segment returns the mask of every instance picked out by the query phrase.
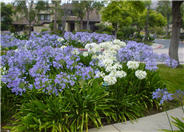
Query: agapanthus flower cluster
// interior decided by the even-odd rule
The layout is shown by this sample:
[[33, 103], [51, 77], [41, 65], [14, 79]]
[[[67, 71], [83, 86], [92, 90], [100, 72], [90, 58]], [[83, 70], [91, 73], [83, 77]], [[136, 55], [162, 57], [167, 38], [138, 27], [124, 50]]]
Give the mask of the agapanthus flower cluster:
[[94, 33], [82, 32], [77, 32], [74, 34], [71, 32], [65, 32], [64, 37], [66, 40], [74, 40], [85, 44], [88, 43], [95, 42], [99, 43], [107, 41], [110, 41], [114, 39], [114, 36], [105, 34], [101, 34], [93, 32]]
[[18, 49], [20, 52], [14, 51], [8, 51], [7, 54], [2, 56], [2, 66], [7, 68], [7, 73], [2, 76], [2, 82], [6, 84], [8, 88], [11, 88], [12, 92], [20, 95], [27, 90], [35, 89], [39, 89], [46, 93], [53, 94], [58, 94], [64, 88], [68, 88], [72, 86], [77, 82], [82, 79], [83, 80], [88, 80], [94, 76], [94, 68], [84, 66], [82, 63], [79, 63], [80, 57], [74, 54], [73, 55], [74, 48], [69, 46], [64, 48], [54, 48], [50, 46], [46, 46], [42, 48], [34, 50], [30, 50], [23, 48]]
[[58, 48], [62, 46], [63, 44], [64, 46], [64, 39], [61, 37], [53, 34], [53, 35], [48, 34], [46, 33], [44, 34], [32, 33], [29, 40], [26, 41], [24, 47], [26, 47], [26, 48], [31, 50], [38, 49], [39, 49], [46, 46], [50, 46], [56, 48]]
[[16, 38], [10, 33], [3, 33], [5, 34], [1, 34], [1, 41], [0, 39], [1, 43], [0, 41], [2, 48], [4, 48], [17, 47], [23, 45], [24, 43], [20, 40]]
[[128, 61], [127, 64], [128, 69], [137, 69], [139, 66], [139, 62], [135, 61]]
[[164, 54], [159, 55], [159, 54], [154, 53], [152, 47], [144, 44], [142, 43], [138, 43], [134, 41], [128, 41], [126, 47], [121, 48], [118, 52], [118, 60], [121, 62], [133, 61], [137, 61], [145, 63], [146, 65], [145, 69], [150, 70], [156, 70], [158, 69], [157, 64], [157, 62], [163, 62], [167, 65], [174, 68], [178, 65], [178, 62], [176, 60], [172, 59], [168, 56]]
[[116, 56], [117, 56], [117, 52], [119, 48], [126, 46], [127, 45], [123, 42], [119, 40], [113, 40], [115, 41], [110, 41], [99, 43], [100, 44], [92, 43], [86, 44], [85, 48], [88, 49], [88, 53], [91, 54], [93, 59], [96, 60], [96, 65], [97, 65], [102, 68], [106, 70], [104, 71], [100, 71], [96, 73], [96, 76], [99, 77], [103, 77], [104, 81], [105, 82], [109, 85], [112, 85], [116, 83], [117, 82], [117, 78], [121, 78], [126, 76], [127, 75], [125, 71], [122, 70], [122, 64], [119, 63]]
[[166, 89], [162, 89], [158, 88], [158, 90], [157, 88], [155, 92], [153, 92], [152, 97], [153, 95], [153, 99], [160, 99], [160, 104], [162, 104], [166, 101], [170, 101], [174, 99], [173, 96], [173, 94], [169, 93], [167, 89], [165, 88]]
[[[28, 90], [37, 89], [41, 90], [46, 93], [53, 94], [51, 93], [57, 94], [65, 88], [69, 88], [73, 86], [80, 80], [87, 80], [93, 77], [99, 77], [103, 78], [104, 82], [109, 85], [113, 85], [117, 82], [118, 78], [122, 78], [127, 76], [127, 72], [123, 71], [122, 63], [127, 63], [128, 68], [135, 71], [135, 75], [139, 80], [145, 79], [147, 75], [146, 71], [140, 70], [139, 67], [140, 63], [145, 63], [145, 69], [152, 70], [157, 70], [157, 60], [163, 61], [167, 64], [172, 67], [177, 67], [177, 62], [171, 59], [165, 55], [160, 55], [154, 54], [152, 48], [141, 43], [137, 43], [133, 41], [130, 41], [126, 44], [125, 42], [115, 39], [115, 41], [113, 36], [105, 34], [90, 33], [84, 32], [78, 32], [75, 34], [68, 32], [66, 32], [63, 38], [59, 36], [55, 35], [51, 35], [47, 33], [32, 33], [29, 40], [16, 40], [17, 50], [9, 50], [6, 55], [3, 55], [1, 59], [2, 61], [2, 65], [6, 70], [2, 77], [2, 82], [7, 84], [7, 87], [11, 89], [13, 93], [20, 94], [20, 95]], [[66, 45], [66, 41], [74, 40], [79, 41], [84, 44], [84, 45], [88, 52], [82, 52], [83, 57], [92, 56], [92, 60], [89, 67], [79, 62], [81, 53], [79, 49], [71, 47]], [[3, 43], [16, 42], [12, 38], [8, 36], [7, 42]], [[6, 39], [2, 40], [5, 41]]]
[[137, 70], [135, 73], [135, 76], [139, 79], [141, 80], [146, 78], [147, 74], [146, 71], [141, 70]]

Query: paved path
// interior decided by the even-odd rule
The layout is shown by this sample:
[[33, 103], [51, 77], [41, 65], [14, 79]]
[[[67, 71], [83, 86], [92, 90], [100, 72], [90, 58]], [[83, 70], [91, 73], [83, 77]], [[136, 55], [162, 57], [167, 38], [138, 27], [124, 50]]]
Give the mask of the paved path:
[[[156, 40], [155, 39], [155, 44], [152, 45], [154, 46], [152, 46], [154, 50], [154, 52], [161, 54], [167, 54], [168, 56], [169, 48], [170, 40], [160, 39]], [[179, 57], [179, 60], [181, 64], [184, 64], [184, 42], [180, 42], [179, 47], [178, 53]]]
[[[163, 113], [160, 113], [145, 117], [141, 118], [140, 118], [132, 123], [129, 121], [125, 123], [118, 123], [110, 125], [105, 126], [102, 128], [97, 129], [97, 128], [90, 129], [89, 132], [158, 132], [162, 129], [170, 129], [169, 123], [165, 112], [161, 112]], [[181, 119], [184, 115], [183, 110], [182, 112], [181, 107], [174, 109], [168, 111], [169, 116], [172, 116], [177, 117]], [[177, 128], [173, 126], [174, 130], [178, 129]]]

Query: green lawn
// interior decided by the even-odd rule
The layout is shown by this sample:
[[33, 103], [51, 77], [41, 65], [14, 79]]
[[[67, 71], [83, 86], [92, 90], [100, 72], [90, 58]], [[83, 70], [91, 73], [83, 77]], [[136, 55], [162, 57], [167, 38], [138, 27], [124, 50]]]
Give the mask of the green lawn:
[[173, 92], [178, 89], [184, 90], [184, 65], [181, 65], [183, 66], [178, 68], [172, 69], [174, 68], [170, 68], [164, 65], [158, 65], [160, 74], [160, 76], [163, 80], [167, 87], [169, 91], [173, 91]]

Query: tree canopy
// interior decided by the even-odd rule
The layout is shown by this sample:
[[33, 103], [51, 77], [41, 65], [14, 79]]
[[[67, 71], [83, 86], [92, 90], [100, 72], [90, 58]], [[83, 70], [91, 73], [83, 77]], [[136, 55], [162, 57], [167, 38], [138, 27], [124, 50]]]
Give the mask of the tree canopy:
[[132, 24], [136, 13], [142, 12], [143, 11], [145, 7], [144, 8], [144, 3], [140, 1], [112, 1], [109, 5], [102, 10], [102, 21], [105, 21], [111, 23], [114, 29], [115, 35], [116, 37], [117, 35], [117, 31], [119, 26], [123, 25], [124, 26], [128, 26]]
[[12, 18], [11, 17], [13, 14], [13, 6], [10, 4], [6, 4], [2, 2], [1, 3], [1, 30], [9, 30], [11, 26], [12, 22]]
[[[150, 9], [149, 10], [149, 16], [148, 13], [148, 9], [146, 9], [146, 5], [148, 5], [151, 3], [149, 2], [133, 1], [112, 1], [109, 5], [102, 10], [102, 21], [106, 22], [111, 23], [115, 33], [114, 32], [115, 36], [117, 32], [123, 28], [130, 27], [130, 26], [135, 27], [133, 26], [137, 27], [137, 32], [139, 32], [147, 27], [144, 25], [148, 25], [147, 28], [148, 31], [150, 26], [152, 28], [157, 27], [161, 27], [165, 26], [167, 22], [165, 17], [160, 13], [154, 10]], [[133, 29], [131, 28], [130, 28], [131, 30]]]

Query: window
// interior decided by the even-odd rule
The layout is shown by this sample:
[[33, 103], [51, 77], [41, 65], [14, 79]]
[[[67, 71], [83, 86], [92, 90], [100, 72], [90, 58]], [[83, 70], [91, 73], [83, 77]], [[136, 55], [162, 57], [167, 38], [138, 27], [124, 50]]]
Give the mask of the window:
[[44, 20], [44, 15], [40, 15], [40, 20]]
[[48, 14], [42, 14], [38, 16], [40, 17], [38, 18], [42, 21], [46, 21], [44, 20], [49, 21], [50, 21], [50, 15]]
[[73, 10], [69, 9], [67, 11], [67, 15], [70, 16], [75, 16], [75, 12], [74, 14]]
[[50, 15], [45, 15], [45, 19], [44, 17], [45, 20], [50, 20]]

